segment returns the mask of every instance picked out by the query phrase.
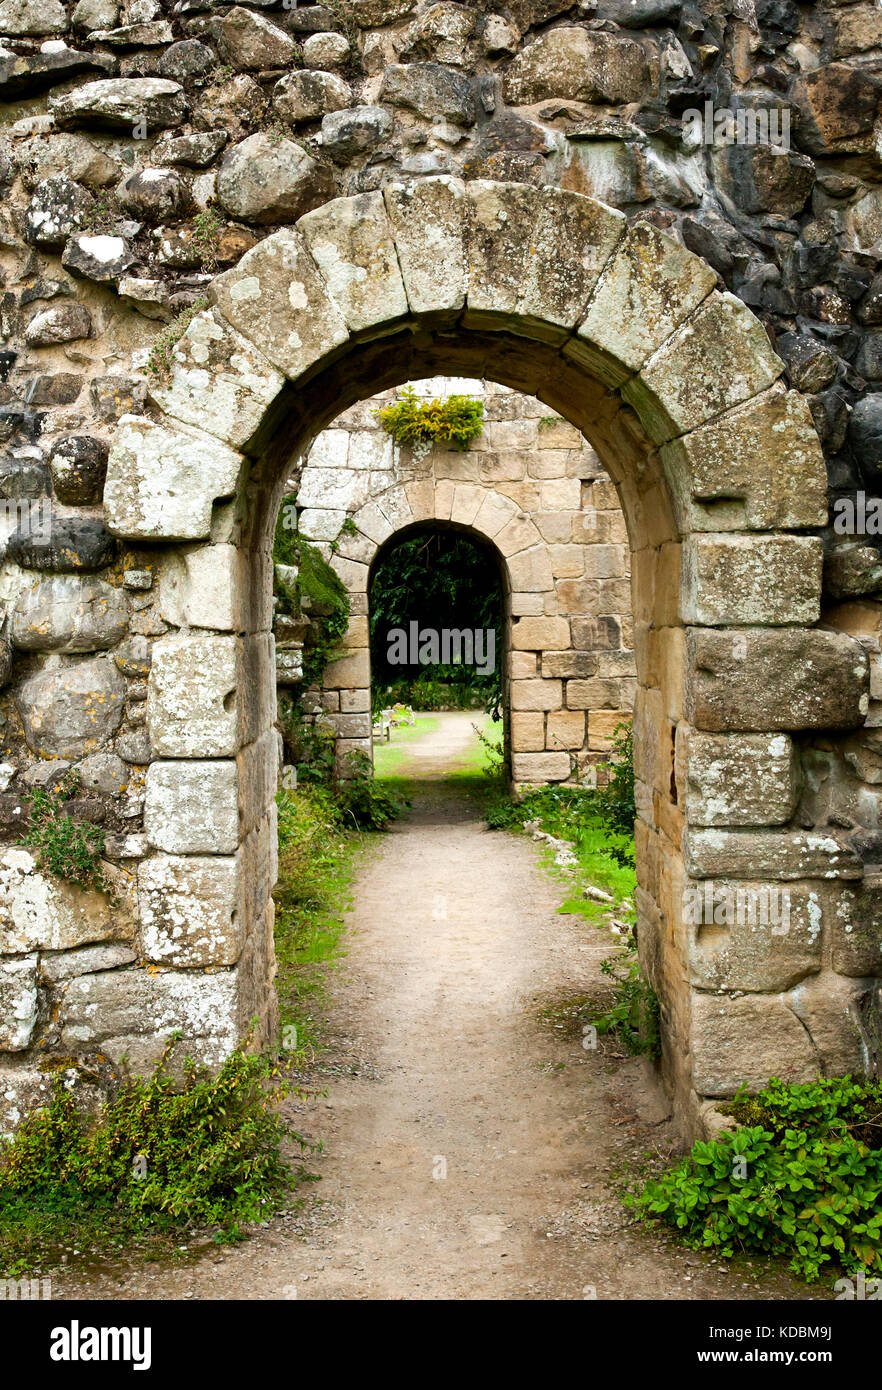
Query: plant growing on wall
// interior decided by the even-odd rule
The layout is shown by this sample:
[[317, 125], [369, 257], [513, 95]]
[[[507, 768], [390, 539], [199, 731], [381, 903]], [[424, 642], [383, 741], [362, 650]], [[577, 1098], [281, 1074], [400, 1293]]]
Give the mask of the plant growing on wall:
[[423, 456], [434, 443], [443, 443], [457, 451], [467, 451], [470, 441], [482, 434], [483, 402], [464, 395], [452, 395], [444, 399], [421, 401], [412, 386], [406, 386], [394, 404], [373, 412], [384, 430], [400, 444], [413, 444], [416, 453]]
[[[289, 518], [295, 514], [292, 498], [287, 498], [281, 509], [273, 546], [274, 574], [274, 591], [282, 612], [299, 615], [306, 609], [312, 622], [305, 643], [303, 656], [304, 688], [316, 682], [337, 648], [348, 627], [350, 612], [349, 596], [340, 578], [326, 561], [318, 548], [290, 528]], [[296, 578], [292, 581], [285, 573], [286, 569], [296, 570]]]
[[56, 790], [34, 789], [29, 806], [30, 830], [20, 843], [32, 849], [40, 868], [83, 889], [94, 889], [106, 892], [111, 891], [103, 873], [101, 858], [105, 848], [104, 831], [92, 823], [75, 820], [64, 811], [64, 801], [73, 793], [78, 783], [78, 775], [70, 772]]

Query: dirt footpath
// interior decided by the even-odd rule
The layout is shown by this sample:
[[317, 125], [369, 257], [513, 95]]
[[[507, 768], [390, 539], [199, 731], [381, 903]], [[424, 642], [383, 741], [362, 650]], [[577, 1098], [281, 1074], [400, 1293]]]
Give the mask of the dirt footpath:
[[297, 1127], [324, 1141], [325, 1151], [310, 1165], [322, 1181], [302, 1187], [303, 1208], [276, 1219], [246, 1243], [232, 1248], [203, 1247], [179, 1266], [128, 1266], [58, 1279], [58, 1297], [318, 1299], [762, 1299], [830, 1297], [829, 1290], [808, 1290], [780, 1270], [761, 1274], [676, 1247], [664, 1237], [631, 1225], [615, 1193], [615, 1172], [651, 1148], [668, 1152], [676, 1142], [666, 1105], [646, 1062], [585, 1052], [579, 1036], [555, 1030], [536, 1015], [554, 1000], [600, 988], [599, 962], [611, 952], [613, 938], [577, 918], [556, 913], [564, 893], [526, 837], [487, 831], [463, 789], [438, 779], [460, 761], [472, 737], [472, 714], [441, 715], [441, 729], [414, 745], [404, 772], [419, 779], [411, 813], [369, 852], [358, 874], [353, 911], [348, 918], [348, 955], [330, 977], [327, 1033], [330, 1046], [314, 1078], [329, 1094], [291, 1115]]

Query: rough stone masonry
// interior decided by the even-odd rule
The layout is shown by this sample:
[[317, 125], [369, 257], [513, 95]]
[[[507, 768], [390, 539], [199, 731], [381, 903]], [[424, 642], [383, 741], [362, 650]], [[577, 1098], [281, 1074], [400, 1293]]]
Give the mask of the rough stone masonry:
[[[141, 0], [0, 0], [0, 140], [2, 624], [0, 715], [0, 1106], [8, 1129], [64, 1068], [98, 1091], [123, 1053], [147, 1065], [172, 1027], [183, 1028], [191, 1051], [214, 1063], [256, 1016], [259, 1036], [272, 1033], [273, 796], [278, 766], [269, 543], [283, 483], [314, 437], [346, 408], [411, 378], [463, 374], [533, 396], [584, 433], [618, 491], [632, 552], [640, 955], [663, 1004], [664, 1070], [686, 1130], [698, 1132], [714, 1099], [782, 1070], [789, 1079], [875, 1069], [878, 1056], [882, 759], [882, 571], [878, 536], [833, 530], [831, 504], [879, 489], [882, 466], [882, 10], [868, 3], [799, 5], [791, 0], [513, 0], [491, 12], [463, 4], [337, 0], [331, 5]], [[533, 519], [501, 488], [423, 488], [415, 477], [393, 486], [335, 560], [356, 593], [372, 546], [416, 518], [459, 519], [498, 545], [520, 622], [551, 623], [510, 676], [512, 714], [590, 711], [597, 677], [566, 674], [590, 651], [591, 593], [562, 595], [574, 581], [553, 561]], [[113, 897], [42, 875], [21, 840], [33, 787], [54, 785], [69, 768], [80, 774], [69, 812], [104, 827]], [[745, 925], [690, 924], [683, 911], [684, 888], [704, 882], [791, 886], [793, 931], [784, 939]], [[703, 142], [690, 112], [788, 112], [792, 144]], [[552, 629], [562, 674], [543, 670]]]

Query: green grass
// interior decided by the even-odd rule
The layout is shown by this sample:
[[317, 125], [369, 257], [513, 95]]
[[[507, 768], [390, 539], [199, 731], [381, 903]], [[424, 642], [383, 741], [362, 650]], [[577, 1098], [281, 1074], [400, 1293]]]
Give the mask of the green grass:
[[450, 780], [457, 782], [475, 783], [477, 781], [487, 786], [491, 783], [499, 786], [499, 780], [493, 776], [492, 762], [495, 756], [501, 755], [503, 746], [504, 726], [502, 721], [493, 721], [489, 714], [476, 714], [472, 722], [486, 741], [486, 743], [476, 734], [456, 769], [450, 775]]
[[413, 745], [429, 734], [434, 733], [441, 727], [441, 721], [437, 716], [417, 713], [415, 717], [415, 725], [404, 724], [392, 729], [389, 743], [377, 740], [374, 746], [374, 774], [376, 778], [385, 780], [392, 778], [399, 780], [401, 766], [406, 762]]
[[367, 841], [366, 835], [342, 828], [332, 793], [321, 786], [305, 784], [294, 791], [279, 792], [279, 879], [276, 891], [275, 945], [277, 964], [276, 987], [279, 999], [281, 1035], [287, 1047], [304, 1055], [320, 1046], [320, 1032], [317, 1017], [323, 1000], [326, 972], [344, 952], [342, 939], [356, 857]]

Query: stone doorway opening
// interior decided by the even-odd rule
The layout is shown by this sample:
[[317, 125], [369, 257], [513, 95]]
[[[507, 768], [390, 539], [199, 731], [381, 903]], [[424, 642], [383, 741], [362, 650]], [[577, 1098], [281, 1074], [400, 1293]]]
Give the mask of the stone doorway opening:
[[[560, 189], [439, 178], [331, 202], [260, 243], [211, 286], [212, 307], [193, 321], [176, 348], [172, 380], [152, 393], [156, 414], [122, 420], [112, 449], [104, 504], [115, 535], [155, 548], [165, 579], [164, 612], [175, 629], [155, 644], [147, 712], [154, 752], [146, 781], [145, 832], [151, 851], [141, 867], [157, 903], [198, 893], [195, 858], [208, 852], [228, 869], [226, 896], [239, 903], [239, 952], [209, 977], [217, 1000], [203, 1026], [230, 1035], [254, 1012], [272, 1029], [271, 891], [278, 746], [273, 727], [275, 682], [269, 605], [272, 531], [291, 461], [340, 411], [372, 394], [438, 372], [461, 372], [533, 395], [587, 435], [618, 491], [630, 541], [637, 691], [635, 721], [639, 935], [644, 969], [661, 1000], [665, 1073], [685, 1129], [699, 1131], [704, 1104], [765, 1077], [784, 1053], [797, 1080], [830, 1068], [859, 1070], [865, 1049], [856, 1012], [872, 969], [854, 960], [854, 929], [860, 925], [859, 865], [834, 834], [808, 835], [795, 817], [801, 737], [857, 728], [867, 710], [868, 661], [858, 641], [820, 626], [821, 528], [826, 522], [826, 481], [821, 452], [803, 400], [779, 382], [783, 369], [761, 325], [698, 258], [652, 226]], [[805, 903], [804, 928], [780, 943], [731, 928], [723, 942], [690, 924], [683, 910], [684, 888], [708, 879], [793, 882]], [[506, 562], [513, 593], [538, 607], [556, 587], [529, 525], [509, 515], [489, 538], [511, 527]], [[417, 481], [395, 487], [403, 518], [440, 519]], [[368, 561], [342, 544], [336, 560], [368, 572]], [[749, 799], [750, 786], [781, 785], [781, 797]], [[351, 546], [381, 543], [366, 521]], [[176, 969], [172, 960], [159, 978], [171, 1001]], [[512, 710], [532, 683], [512, 679]]]

